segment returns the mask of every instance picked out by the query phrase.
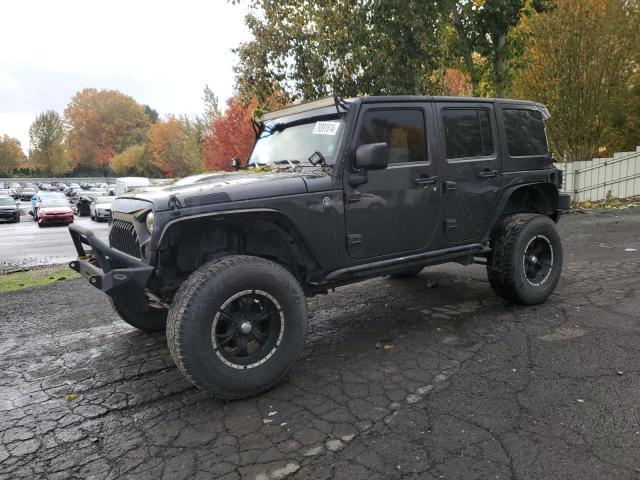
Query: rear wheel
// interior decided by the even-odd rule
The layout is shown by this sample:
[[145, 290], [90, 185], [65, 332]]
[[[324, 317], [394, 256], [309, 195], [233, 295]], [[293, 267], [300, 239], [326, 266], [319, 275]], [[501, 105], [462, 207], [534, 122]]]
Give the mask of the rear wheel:
[[18, 214], [14, 220], [14, 223], [17, 223], [21, 221], [21, 218], [19, 214]]
[[529, 305], [543, 303], [554, 290], [561, 275], [563, 258], [562, 245], [553, 221], [544, 215], [530, 214], [516, 214], [506, 218], [494, 228], [491, 237], [491, 252], [487, 264], [488, 278], [493, 289], [501, 297], [511, 302]]
[[167, 314], [167, 310], [163, 309], [155, 309], [150, 307], [148, 311], [140, 313], [136, 312], [130, 308], [123, 304], [118, 303], [110, 298], [110, 302], [113, 308], [124, 321], [137, 329], [149, 332], [155, 332], [164, 331], [166, 328]]
[[177, 366], [196, 386], [206, 389], [218, 398], [229, 399], [248, 397], [269, 389], [283, 378], [298, 356], [303, 347], [307, 320], [306, 301], [303, 290], [293, 275], [280, 265], [262, 258], [238, 255], [226, 257], [216, 262], [208, 263], [195, 272], [179, 289], [169, 314], [167, 326], [167, 338], [170, 351]]

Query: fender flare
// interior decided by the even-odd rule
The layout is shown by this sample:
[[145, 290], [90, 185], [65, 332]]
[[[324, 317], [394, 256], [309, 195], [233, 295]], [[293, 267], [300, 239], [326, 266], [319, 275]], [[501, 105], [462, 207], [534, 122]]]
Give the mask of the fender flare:
[[[304, 253], [318, 266], [320, 265], [317, 256], [304, 236], [297, 224], [281, 211], [275, 209], [263, 208], [251, 208], [249, 209], [237, 209], [190, 215], [185, 216], [172, 219], [163, 225], [163, 229], [155, 247], [156, 251], [161, 246], [167, 233], [172, 228], [181, 223], [206, 218], [216, 218], [220, 220], [235, 218], [240, 218], [248, 214], [266, 221], [272, 222], [278, 230], [286, 235], [290, 236], [298, 248], [297, 256], [306, 266], [307, 262]], [[283, 225], [287, 229], [282, 229]]]
[[554, 197], [552, 200], [552, 208], [555, 213], [558, 210], [559, 194], [557, 187], [552, 184], [544, 182], [527, 182], [529, 183], [516, 184], [505, 189], [502, 194], [495, 210], [489, 221], [487, 230], [485, 232], [482, 238], [482, 243], [487, 242], [492, 231], [493, 227], [502, 215], [509, 201], [516, 192], [525, 188], [538, 187], [551, 190], [554, 192]]

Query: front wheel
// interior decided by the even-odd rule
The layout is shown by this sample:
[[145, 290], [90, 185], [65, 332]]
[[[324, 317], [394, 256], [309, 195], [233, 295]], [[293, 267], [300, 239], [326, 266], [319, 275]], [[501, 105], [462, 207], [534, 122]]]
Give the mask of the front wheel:
[[507, 217], [493, 229], [490, 244], [492, 250], [487, 263], [488, 278], [493, 289], [501, 297], [511, 302], [528, 305], [543, 303], [555, 288], [561, 275], [563, 260], [562, 244], [553, 221], [544, 215], [532, 214], [518, 214]]
[[252, 396], [269, 389], [283, 378], [303, 349], [307, 320], [306, 299], [300, 284], [290, 272], [278, 264], [258, 257], [234, 255], [204, 265], [183, 283], [175, 297], [167, 321], [167, 340], [172, 357], [182, 373], [196, 385], [223, 399], [234, 399]]
[[137, 329], [149, 332], [158, 332], [166, 330], [167, 314], [167, 310], [161, 309], [156, 309], [149, 307], [149, 310], [145, 312], [136, 312], [125, 305], [116, 302], [110, 297], [110, 302], [113, 308], [124, 321]]

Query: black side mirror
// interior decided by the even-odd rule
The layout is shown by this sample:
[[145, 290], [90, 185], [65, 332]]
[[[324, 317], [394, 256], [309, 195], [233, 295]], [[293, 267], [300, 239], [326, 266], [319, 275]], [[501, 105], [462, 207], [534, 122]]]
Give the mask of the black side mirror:
[[355, 167], [360, 169], [373, 170], [385, 169], [388, 165], [389, 159], [389, 148], [387, 143], [374, 143], [362, 145], [356, 150], [355, 161]]
[[241, 163], [239, 158], [237, 157], [235, 157], [231, 159], [231, 167], [232, 167], [234, 171], [236, 171], [240, 170], [241, 166]]

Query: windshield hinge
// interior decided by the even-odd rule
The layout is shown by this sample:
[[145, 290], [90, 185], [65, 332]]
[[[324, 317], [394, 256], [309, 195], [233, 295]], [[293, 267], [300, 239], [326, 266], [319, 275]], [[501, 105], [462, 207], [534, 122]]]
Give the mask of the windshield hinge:
[[169, 201], [169, 208], [173, 210], [174, 209], [180, 209], [182, 206], [179, 198], [175, 194], [170, 196]]

